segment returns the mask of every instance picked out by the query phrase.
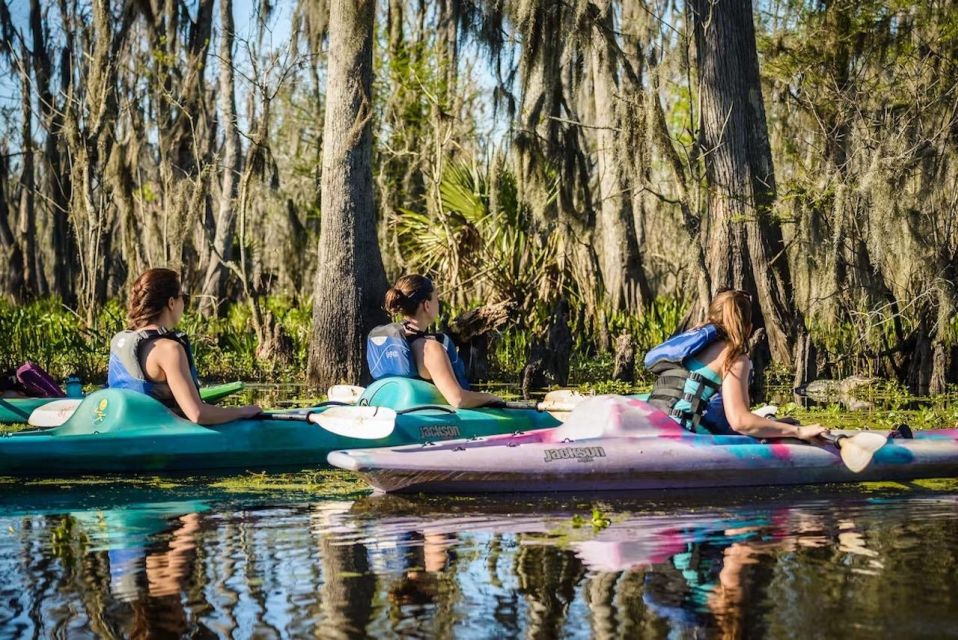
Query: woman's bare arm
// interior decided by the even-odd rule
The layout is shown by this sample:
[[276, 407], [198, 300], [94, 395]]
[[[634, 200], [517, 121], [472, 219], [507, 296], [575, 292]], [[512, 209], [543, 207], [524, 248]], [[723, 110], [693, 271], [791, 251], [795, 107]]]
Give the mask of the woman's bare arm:
[[158, 340], [148, 357], [153, 359], [156, 364], [164, 373], [173, 396], [185, 417], [196, 424], [213, 425], [250, 417], [261, 413], [261, 409], [255, 405], [239, 407], [223, 407], [207, 404], [202, 401], [192, 379], [188, 360], [184, 347], [173, 340]]
[[427, 339], [421, 341], [422, 347], [423, 366], [420, 371], [424, 378], [429, 379], [434, 383], [448, 403], [455, 408], [472, 408], [502, 401], [498, 397], [492, 394], [467, 390], [463, 389], [456, 378], [447, 352], [444, 346], [436, 340]]
[[726, 416], [732, 429], [742, 434], [758, 438], [783, 438], [787, 437], [812, 440], [827, 429], [817, 425], [798, 426], [768, 419], [752, 413], [749, 408], [748, 381], [751, 364], [747, 356], [742, 355], [737, 359], [723, 379], [721, 392]]

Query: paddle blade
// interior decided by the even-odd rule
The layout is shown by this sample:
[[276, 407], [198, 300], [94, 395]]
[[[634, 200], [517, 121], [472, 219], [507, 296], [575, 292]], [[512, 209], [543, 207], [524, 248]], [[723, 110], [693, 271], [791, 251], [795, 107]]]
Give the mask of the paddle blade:
[[327, 396], [330, 401], [341, 402], [348, 404], [356, 404], [366, 389], [360, 386], [340, 384], [331, 386], [328, 390]]
[[751, 412], [765, 418], [775, 419], [774, 418], [778, 413], [778, 407], [774, 405], [764, 405], [756, 409]]
[[547, 392], [542, 402], [539, 403], [536, 408], [541, 411], [556, 412], [567, 412], [571, 411], [588, 397], [578, 392], [565, 389]]
[[394, 431], [397, 413], [390, 408], [367, 406], [333, 406], [321, 412], [309, 414], [308, 421], [336, 435], [351, 438], [369, 440], [378, 440], [388, 436]]
[[81, 399], [69, 399], [56, 400], [39, 407], [32, 412], [28, 420], [29, 425], [37, 427], [56, 427], [61, 425], [67, 421], [73, 414], [81, 403]]
[[887, 437], [878, 433], [864, 432], [839, 440], [840, 454], [842, 459], [846, 466], [854, 473], [859, 473], [868, 466], [873, 458], [875, 452], [887, 443]]

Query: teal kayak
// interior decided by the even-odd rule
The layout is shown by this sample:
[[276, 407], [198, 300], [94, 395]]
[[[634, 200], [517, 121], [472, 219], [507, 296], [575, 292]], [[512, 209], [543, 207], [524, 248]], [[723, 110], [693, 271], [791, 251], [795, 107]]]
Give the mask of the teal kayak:
[[[482, 408], [454, 410], [446, 405], [435, 387], [424, 381], [389, 377], [367, 387], [360, 400], [361, 407], [322, 406], [278, 414], [279, 419], [255, 418], [213, 426], [200, 426], [179, 417], [151, 397], [127, 390], [105, 389], [88, 395], [69, 419], [60, 426], [46, 430], [23, 431], [0, 437], [0, 475], [53, 476], [102, 473], [211, 471], [223, 469], [259, 469], [326, 465], [327, 454], [333, 450], [416, 444], [427, 446], [438, 440], [479, 437], [557, 426], [560, 421], [548, 413], [531, 410]], [[335, 433], [307, 420], [337, 409], [348, 417], [350, 410], [369, 413], [372, 407], [387, 407], [394, 421], [387, 435], [375, 439], [363, 438], [363, 416], [352, 423], [339, 417]]]
[[[0, 398], [0, 423], [26, 423], [31, 413], [36, 409], [63, 398]], [[205, 402], [216, 402], [243, 389], [245, 383], [238, 381], [227, 383], [202, 387], [199, 394]]]

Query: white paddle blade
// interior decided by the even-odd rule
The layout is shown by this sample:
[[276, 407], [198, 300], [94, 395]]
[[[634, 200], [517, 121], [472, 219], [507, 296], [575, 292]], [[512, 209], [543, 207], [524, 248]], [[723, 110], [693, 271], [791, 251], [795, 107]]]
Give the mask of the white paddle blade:
[[73, 414], [81, 403], [81, 399], [63, 399], [56, 400], [39, 407], [32, 412], [28, 419], [28, 424], [35, 427], [56, 427], [61, 425], [67, 421]]
[[330, 401], [341, 402], [349, 404], [356, 404], [366, 389], [360, 386], [340, 384], [331, 386], [328, 390], [327, 396]]
[[881, 434], [870, 432], [864, 432], [843, 439], [839, 442], [841, 458], [847, 467], [854, 473], [858, 473], [865, 469], [871, 462], [875, 452], [887, 443], [887, 437]]
[[395, 411], [389, 408], [368, 406], [333, 406], [321, 412], [309, 414], [308, 420], [333, 434], [350, 438], [370, 440], [377, 440], [389, 436], [394, 430], [397, 415]]
[[757, 415], [766, 418], [774, 418], [778, 413], [778, 407], [774, 405], [764, 405], [751, 412]]
[[569, 412], [588, 397], [578, 392], [570, 390], [564, 389], [547, 392], [542, 402], [536, 406], [540, 411], [557, 412]]

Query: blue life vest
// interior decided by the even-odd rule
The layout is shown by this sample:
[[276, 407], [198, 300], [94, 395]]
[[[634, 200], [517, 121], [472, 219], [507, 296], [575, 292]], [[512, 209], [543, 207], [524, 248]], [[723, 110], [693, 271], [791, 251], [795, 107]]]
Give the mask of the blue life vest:
[[[710, 324], [673, 337], [646, 353], [644, 364], [657, 378], [648, 402], [667, 413], [689, 431], [719, 434], [736, 434], [727, 421], [720, 392], [721, 383], [690, 369], [686, 360], [722, 337], [717, 327]], [[688, 404], [689, 408], [675, 407], [682, 399]], [[687, 390], [691, 386], [695, 391]]]
[[448, 355], [456, 378], [462, 388], [468, 390], [470, 386], [465, 374], [464, 364], [460, 358], [456, 347], [449, 336], [442, 334], [428, 334], [424, 332], [413, 332], [409, 337], [403, 323], [393, 323], [374, 328], [370, 333], [367, 340], [367, 362], [372, 378], [376, 380], [390, 376], [420, 378], [414, 354], [411, 348], [411, 343], [419, 339], [435, 339], [442, 343]]
[[128, 389], [152, 396], [171, 408], [178, 408], [166, 383], [153, 382], [147, 379], [143, 366], [142, 354], [145, 347], [156, 340], [167, 339], [177, 342], [182, 345], [186, 353], [193, 382], [199, 390], [198, 377], [190, 344], [185, 334], [164, 329], [149, 329], [145, 330], [127, 330], [117, 333], [111, 340], [107, 387], [114, 388]]

